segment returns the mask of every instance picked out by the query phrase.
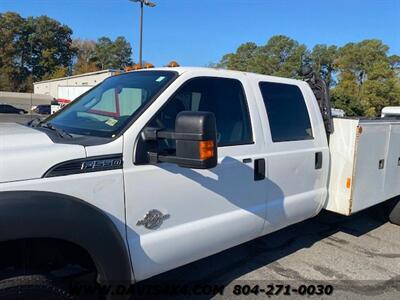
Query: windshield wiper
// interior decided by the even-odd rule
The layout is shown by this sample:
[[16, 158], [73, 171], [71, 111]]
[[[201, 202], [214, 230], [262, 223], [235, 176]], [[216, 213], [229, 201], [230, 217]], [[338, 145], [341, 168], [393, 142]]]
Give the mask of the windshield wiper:
[[27, 123], [28, 126], [33, 127], [37, 127], [39, 126], [41, 122], [41, 118], [37, 118], [39, 117], [36, 118], [31, 120]]
[[65, 137], [73, 138], [73, 136], [67, 132], [62, 129], [57, 127], [50, 123], [45, 122], [41, 123], [41, 122], [36, 126], [44, 128], [49, 129], [56, 132], [61, 138], [67, 138]]

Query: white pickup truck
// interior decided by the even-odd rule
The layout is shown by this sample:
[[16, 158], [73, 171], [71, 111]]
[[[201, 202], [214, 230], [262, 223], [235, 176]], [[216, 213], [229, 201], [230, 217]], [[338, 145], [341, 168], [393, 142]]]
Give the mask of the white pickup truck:
[[[315, 80], [302, 81], [226, 70], [178, 67], [134, 71], [110, 77], [46, 120], [33, 122], [29, 126], [0, 123], [0, 297], [31, 299], [38, 295], [46, 295], [53, 299], [63, 299], [69, 295], [66, 289], [57, 284], [63, 276], [70, 278], [89, 271], [97, 282], [131, 284], [191, 262], [315, 216], [324, 208], [347, 216], [400, 194], [400, 122], [393, 120], [328, 119], [325, 95]], [[392, 222], [399, 223], [400, 208], [398, 204], [390, 214]]]

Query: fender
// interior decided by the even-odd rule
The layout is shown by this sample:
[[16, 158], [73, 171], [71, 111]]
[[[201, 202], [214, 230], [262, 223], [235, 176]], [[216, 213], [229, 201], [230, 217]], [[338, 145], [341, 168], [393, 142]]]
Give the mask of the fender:
[[27, 238], [54, 238], [68, 241], [77, 244], [86, 250], [92, 258], [98, 270], [101, 282], [106, 283], [116, 282], [121, 283], [127, 283], [132, 281], [130, 259], [123, 238], [110, 218], [102, 211], [96, 207], [80, 199], [70, 196], [51, 192], [33, 191], [7, 191], [0, 193], [0, 241], [13, 240]]

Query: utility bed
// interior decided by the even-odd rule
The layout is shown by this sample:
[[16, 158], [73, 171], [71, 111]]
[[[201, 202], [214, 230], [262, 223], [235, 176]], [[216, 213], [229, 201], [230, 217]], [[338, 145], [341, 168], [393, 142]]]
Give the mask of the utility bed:
[[348, 119], [334, 118], [334, 125], [335, 131], [330, 137], [331, 166], [328, 191], [328, 200], [325, 205], [325, 209], [345, 215], [349, 215], [384, 201], [400, 194], [400, 121], [388, 119], [367, 120], [359, 119]]

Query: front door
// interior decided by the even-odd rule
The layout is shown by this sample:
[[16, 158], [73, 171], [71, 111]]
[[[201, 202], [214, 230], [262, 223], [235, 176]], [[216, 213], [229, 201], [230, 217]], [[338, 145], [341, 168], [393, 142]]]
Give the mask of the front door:
[[[148, 126], [173, 130], [177, 113], [184, 110], [201, 111], [210, 111], [214, 113], [217, 121], [219, 162], [217, 167], [209, 170], [199, 170], [183, 168], [173, 164], [164, 163], [153, 165], [143, 163], [124, 168], [126, 201], [128, 239], [136, 280], [141, 280], [162, 272], [218, 252], [256, 237], [260, 235], [264, 225], [266, 196], [264, 180], [255, 180], [254, 169], [254, 161], [260, 157], [260, 145], [255, 142], [258, 132], [252, 129], [252, 124], [258, 116], [255, 108], [249, 109], [242, 82], [236, 79], [209, 77], [197, 77], [186, 81], [149, 122]], [[159, 142], [159, 147], [166, 151], [173, 151], [175, 144], [170, 139]], [[137, 157], [144, 157], [137, 153]]]

